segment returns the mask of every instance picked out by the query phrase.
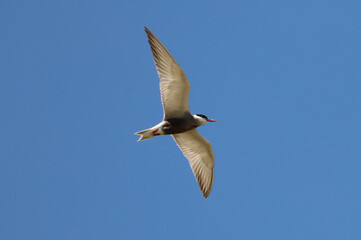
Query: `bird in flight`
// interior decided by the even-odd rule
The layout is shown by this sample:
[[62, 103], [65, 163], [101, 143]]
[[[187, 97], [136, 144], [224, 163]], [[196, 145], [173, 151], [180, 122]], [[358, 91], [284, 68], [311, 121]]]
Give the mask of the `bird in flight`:
[[190, 89], [190, 85], [185, 73], [165, 47], [160, 41], [146, 26], [145, 30], [152, 53], [155, 64], [160, 80], [160, 87], [161, 97], [164, 113], [162, 122], [151, 128], [134, 133], [141, 136], [138, 141], [145, 140], [156, 136], [165, 135], [171, 135], [189, 162], [201, 190], [204, 198], [208, 197], [212, 189], [214, 174], [214, 156], [211, 144], [203, 137], [199, 133], [196, 128], [209, 122], [215, 122], [215, 120], [207, 118], [204, 114], [191, 114], [188, 105], [188, 100]]

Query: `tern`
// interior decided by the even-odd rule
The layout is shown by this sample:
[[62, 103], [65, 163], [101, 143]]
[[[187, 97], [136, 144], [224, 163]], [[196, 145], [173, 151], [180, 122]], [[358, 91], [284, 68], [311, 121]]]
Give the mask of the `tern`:
[[138, 141], [142, 141], [156, 136], [165, 135], [171, 135], [189, 162], [194, 175], [205, 198], [209, 196], [212, 188], [214, 176], [214, 156], [211, 144], [203, 137], [199, 133], [196, 128], [210, 122], [215, 122], [215, 120], [207, 118], [204, 114], [191, 114], [188, 104], [190, 85], [185, 73], [165, 47], [160, 41], [146, 26], [145, 30], [152, 53], [155, 64], [160, 80], [160, 87], [161, 97], [164, 113], [162, 122], [151, 128], [134, 133], [141, 136]]

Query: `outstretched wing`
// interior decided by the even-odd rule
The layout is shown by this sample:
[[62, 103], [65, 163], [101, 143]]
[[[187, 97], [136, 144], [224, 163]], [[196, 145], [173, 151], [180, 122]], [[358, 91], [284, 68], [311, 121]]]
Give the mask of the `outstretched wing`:
[[211, 191], [213, 183], [214, 173], [214, 156], [211, 144], [203, 137], [199, 133], [196, 129], [194, 129], [183, 133], [177, 134], [172, 135], [177, 144], [182, 151], [184, 155], [189, 161], [190, 165], [199, 185], [204, 197], [207, 198]]
[[169, 118], [181, 115], [185, 112], [189, 112], [188, 100], [189, 96], [190, 86], [189, 82], [184, 72], [168, 51], [155, 35], [151, 31], [145, 27], [145, 31], [147, 35], [149, 44], [151, 48], [154, 60], [160, 80], [160, 86], [161, 96], [164, 112], [164, 119]]

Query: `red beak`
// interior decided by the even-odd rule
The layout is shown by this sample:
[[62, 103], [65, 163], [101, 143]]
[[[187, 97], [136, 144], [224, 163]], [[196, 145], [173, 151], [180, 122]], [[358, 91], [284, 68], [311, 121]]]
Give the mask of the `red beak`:
[[212, 119], [207, 119], [208, 122], [216, 122], [216, 120]]

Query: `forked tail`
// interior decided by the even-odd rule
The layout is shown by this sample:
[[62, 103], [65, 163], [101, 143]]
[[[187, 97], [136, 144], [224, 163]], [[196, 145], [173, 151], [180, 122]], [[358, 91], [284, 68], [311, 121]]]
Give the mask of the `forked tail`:
[[154, 129], [153, 131], [151, 127], [150, 129], [145, 129], [147, 130], [140, 131], [134, 134], [139, 135], [141, 135], [139, 139], [138, 138], [138, 142], [144, 140], [151, 138], [155, 136], [153, 133]]
[[136, 135], [140, 135], [140, 139], [139, 137], [138, 141], [142, 141], [156, 136], [163, 135], [164, 135], [164, 133], [161, 128], [162, 127], [164, 123], [163, 122], [151, 128], [137, 132]]

